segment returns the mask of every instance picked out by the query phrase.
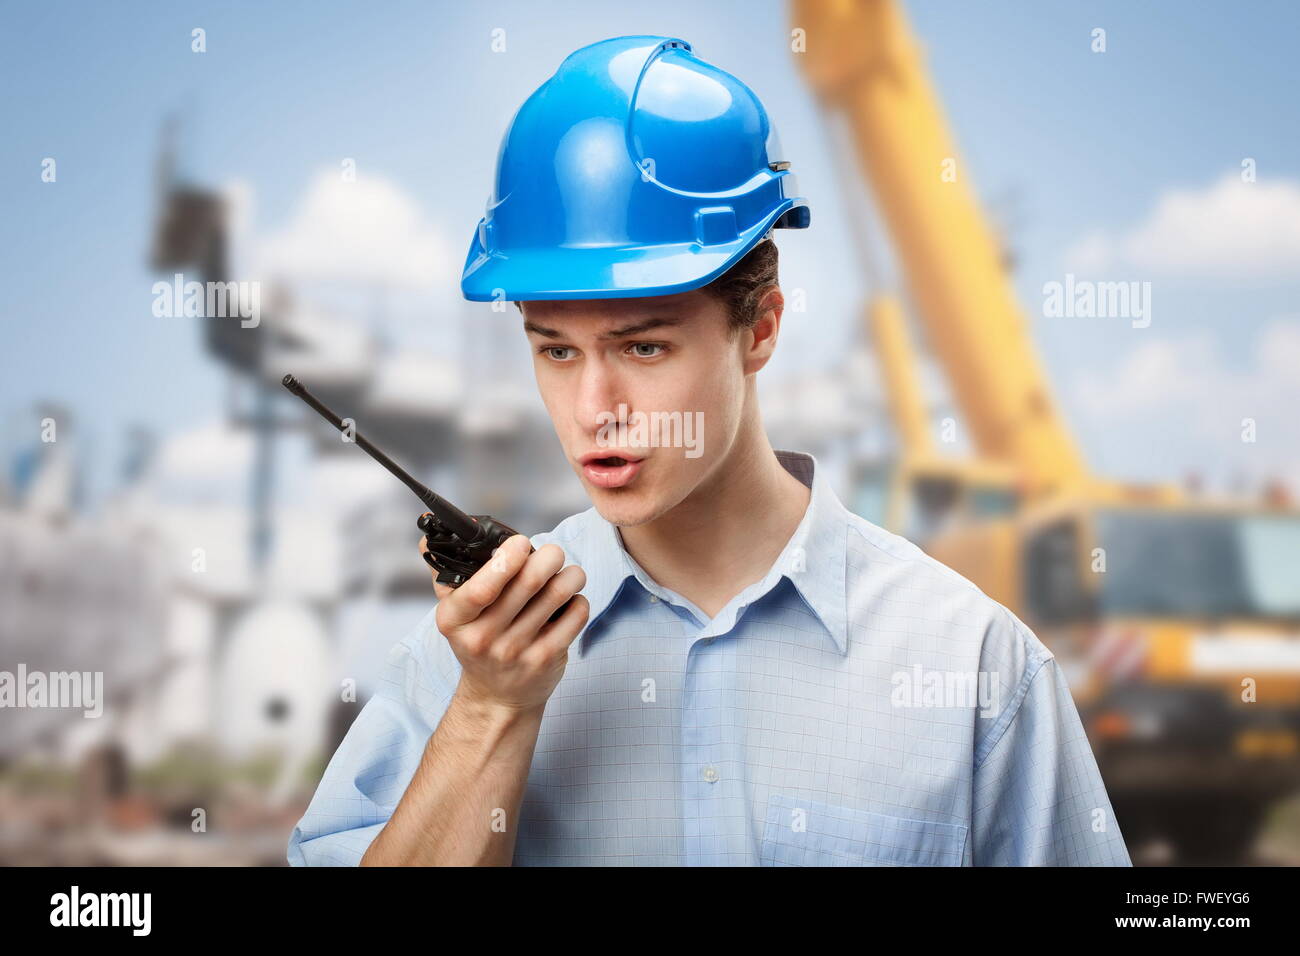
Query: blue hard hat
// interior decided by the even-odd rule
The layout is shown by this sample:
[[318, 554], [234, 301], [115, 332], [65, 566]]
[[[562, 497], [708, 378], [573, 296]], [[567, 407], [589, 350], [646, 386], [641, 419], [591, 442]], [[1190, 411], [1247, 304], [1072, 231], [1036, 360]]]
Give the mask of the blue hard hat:
[[696, 57], [685, 40], [654, 36], [623, 36], [599, 42], [570, 53], [553, 75], [523, 103], [510, 124], [499, 151], [493, 194], [471, 242], [461, 281], [464, 297], [473, 301], [606, 298], [663, 295], [699, 288], [725, 272], [775, 228], [806, 228], [811, 214], [805, 200], [799, 196], [773, 126], [759, 98], [742, 81]]

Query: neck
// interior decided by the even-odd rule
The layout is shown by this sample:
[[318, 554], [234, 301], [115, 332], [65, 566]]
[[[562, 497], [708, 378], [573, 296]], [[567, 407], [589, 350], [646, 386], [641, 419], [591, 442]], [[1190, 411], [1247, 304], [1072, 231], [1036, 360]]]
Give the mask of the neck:
[[798, 526], [809, 505], [811, 490], [782, 467], [761, 425], [756, 409], [752, 407], [726, 458], [684, 501], [660, 517], [642, 525], [619, 529], [626, 550], [657, 583], [689, 599], [712, 618], [742, 589], [760, 580], [768, 572]]

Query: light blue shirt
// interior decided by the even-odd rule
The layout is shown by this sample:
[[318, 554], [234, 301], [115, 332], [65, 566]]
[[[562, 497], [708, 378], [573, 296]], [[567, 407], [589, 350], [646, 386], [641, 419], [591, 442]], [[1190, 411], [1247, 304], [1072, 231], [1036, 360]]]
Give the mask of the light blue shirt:
[[[796, 531], [763, 579], [743, 589], [712, 619], [686, 598], [657, 584], [624, 549], [619, 531], [592, 508], [531, 539], [536, 546], [555, 541], [586, 573], [591, 619], [570, 648], [568, 667], [546, 707], [519, 814], [515, 865], [1132, 865], [1068, 687], [1051, 652], [1008, 610], [912, 544], [845, 510], [810, 455], [777, 451], [781, 464], [812, 489], [810, 504]], [[287, 848], [292, 865], [356, 865], [398, 804], [458, 683], [460, 668], [431, 613], [390, 652], [382, 685], [364, 707], [332, 759]]]

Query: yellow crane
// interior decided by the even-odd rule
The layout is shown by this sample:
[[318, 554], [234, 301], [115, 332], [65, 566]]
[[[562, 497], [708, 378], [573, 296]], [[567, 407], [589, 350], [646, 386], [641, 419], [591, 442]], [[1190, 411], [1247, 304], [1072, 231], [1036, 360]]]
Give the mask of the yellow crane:
[[883, 375], [902, 454], [891, 484], [888, 522], [1023, 618], [1052, 650], [1069, 677], [1124, 832], [1131, 841], [1159, 835], [1172, 841], [1182, 859], [1229, 859], [1247, 850], [1268, 805], [1300, 787], [1300, 516], [1283, 499], [1251, 502], [1191, 498], [1174, 485], [1139, 486], [1104, 480], [1090, 472], [1054, 400], [1003, 262], [1002, 252], [969, 184], [903, 11], [893, 0], [793, 0], [791, 26], [802, 39], [795, 57], [827, 111], [840, 115], [900, 266], [906, 297], [970, 432], [971, 457], [941, 455], [930, 422], [904, 313], [897, 298], [881, 293], [867, 306], [866, 323]]

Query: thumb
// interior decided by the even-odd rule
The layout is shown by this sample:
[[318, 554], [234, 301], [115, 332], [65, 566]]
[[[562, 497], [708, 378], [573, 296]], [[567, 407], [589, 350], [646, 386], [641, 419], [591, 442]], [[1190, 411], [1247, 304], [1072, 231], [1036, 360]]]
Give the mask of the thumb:
[[[430, 571], [435, 594], [440, 602], [445, 599], [455, 590], [448, 585], [437, 582], [438, 571], [431, 568]], [[422, 536], [419, 542], [419, 548], [421, 555], [425, 554], [428, 550], [427, 541], [427, 536]]]

